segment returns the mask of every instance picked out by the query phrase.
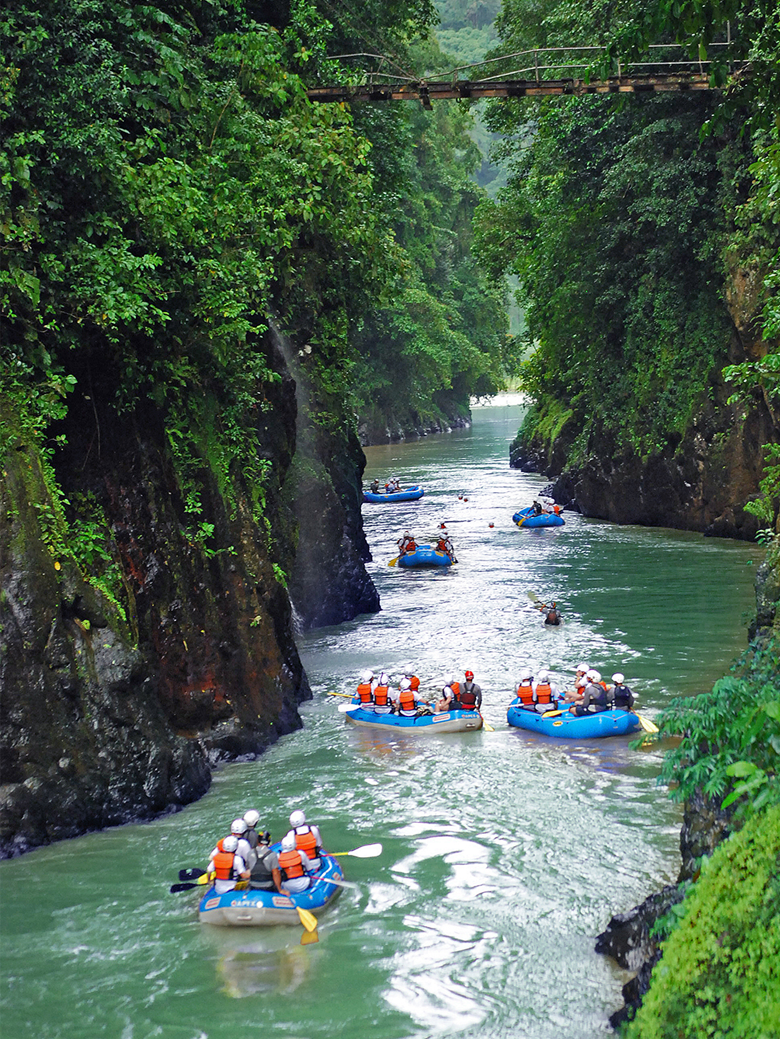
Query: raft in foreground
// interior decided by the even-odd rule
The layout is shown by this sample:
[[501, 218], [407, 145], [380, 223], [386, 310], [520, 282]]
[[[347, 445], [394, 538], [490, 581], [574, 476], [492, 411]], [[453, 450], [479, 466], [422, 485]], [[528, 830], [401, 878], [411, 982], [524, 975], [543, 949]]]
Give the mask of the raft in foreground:
[[389, 502], [401, 502], [417, 500], [423, 496], [424, 492], [423, 488], [418, 485], [414, 485], [404, 489], [392, 492], [381, 492], [363, 491], [363, 501], [376, 503]]
[[634, 713], [616, 709], [579, 716], [566, 709], [546, 717], [536, 712], [523, 708], [516, 699], [508, 706], [507, 719], [509, 725], [553, 737], [573, 739], [585, 739], [627, 734], [639, 728], [639, 720]]
[[414, 551], [407, 552], [397, 558], [397, 566], [406, 568], [447, 567], [453, 565], [453, 558], [448, 554], [431, 546], [417, 546]]
[[[235, 890], [219, 895], [211, 888], [201, 900], [199, 907], [199, 918], [201, 922], [219, 926], [266, 926], [279, 924], [300, 926], [299, 908], [317, 914], [327, 907], [340, 892], [340, 886], [329, 881], [341, 881], [343, 877], [340, 865], [333, 856], [322, 854], [322, 869], [312, 877], [312, 883], [308, 889], [297, 894], [287, 896], [275, 891], [257, 890], [253, 889]], [[274, 850], [279, 851], [281, 846], [275, 843]]]
[[552, 527], [564, 525], [565, 521], [561, 515], [554, 513], [542, 513], [538, 515], [533, 515], [533, 507], [528, 507], [515, 513], [512, 518], [515, 523], [520, 527], [534, 528], [539, 527]]
[[340, 708], [347, 720], [356, 725], [383, 729], [387, 731], [429, 734], [440, 732], [457, 732], [474, 731], [482, 728], [483, 722], [481, 714], [477, 711], [458, 710], [410, 717], [394, 714], [377, 714], [372, 710], [366, 710], [358, 705], [348, 704]]

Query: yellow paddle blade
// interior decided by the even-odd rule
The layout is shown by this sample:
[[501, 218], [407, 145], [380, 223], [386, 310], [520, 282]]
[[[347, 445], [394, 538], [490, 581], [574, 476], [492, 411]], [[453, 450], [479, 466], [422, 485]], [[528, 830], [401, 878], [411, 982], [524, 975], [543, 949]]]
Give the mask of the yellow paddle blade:
[[296, 907], [301, 922], [306, 931], [311, 933], [316, 931], [317, 927], [317, 918], [310, 912], [299, 907]]
[[302, 945], [307, 945], [313, 943], [319, 942], [318, 932], [316, 930], [312, 932], [306, 931], [304, 930], [301, 936], [300, 943]]
[[205, 873], [197, 879], [196, 883], [199, 885], [207, 885], [211, 883], [213, 879], [214, 875], [212, 874]]
[[389, 561], [387, 565], [390, 567], [395, 567], [398, 561], [399, 557], [395, 557]]
[[640, 725], [645, 732], [650, 733], [658, 733], [659, 729], [652, 721], [641, 715], [636, 712], [634, 712], [639, 721]]
[[555, 710], [553, 711], [548, 711], [542, 714], [542, 717], [545, 718], [555, 717], [561, 715], [563, 712], [560, 710]]

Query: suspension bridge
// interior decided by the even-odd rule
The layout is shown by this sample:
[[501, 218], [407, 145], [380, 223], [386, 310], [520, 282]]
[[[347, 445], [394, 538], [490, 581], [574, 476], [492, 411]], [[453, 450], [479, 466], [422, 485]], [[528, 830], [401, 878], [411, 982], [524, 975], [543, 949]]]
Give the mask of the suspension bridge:
[[[419, 79], [405, 73], [398, 75], [386, 71], [390, 60], [383, 55], [363, 53], [334, 56], [334, 60], [373, 59], [379, 63], [377, 68], [363, 73], [363, 82], [308, 88], [308, 98], [315, 102], [335, 102], [415, 100], [430, 108], [433, 101], [451, 99], [513, 98], [547, 96], [581, 96], [589, 94], [603, 94], [707, 91], [721, 89], [724, 71], [733, 78], [750, 74], [748, 63], [728, 61], [725, 50], [715, 59], [691, 60], [684, 56], [681, 48], [670, 45], [651, 45], [647, 61], [618, 62], [615, 74], [604, 78], [594, 77], [593, 71], [605, 49], [597, 46], [554, 48], [535, 48], [452, 69], [446, 73]], [[498, 64], [519, 64], [518, 68], [473, 78], [473, 73]], [[729, 47], [727, 43], [710, 45], [710, 52]]]

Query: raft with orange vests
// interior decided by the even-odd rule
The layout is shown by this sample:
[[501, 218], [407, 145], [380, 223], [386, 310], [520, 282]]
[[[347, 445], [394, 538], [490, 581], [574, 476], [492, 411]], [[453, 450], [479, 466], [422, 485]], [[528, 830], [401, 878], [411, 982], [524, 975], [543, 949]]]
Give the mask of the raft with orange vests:
[[[308, 889], [291, 895], [283, 895], [275, 890], [236, 889], [218, 896], [213, 885], [202, 898], [199, 907], [199, 918], [202, 922], [219, 926], [265, 926], [281, 924], [300, 926], [299, 908], [317, 915], [331, 903], [341, 890], [340, 885], [329, 881], [343, 881], [341, 866], [336, 858], [323, 852], [321, 856], [321, 868], [312, 877], [312, 882]], [[278, 854], [282, 845], [276, 843], [272, 847]]]
[[563, 526], [565, 523], [563, 516], [557, 513], [547, 513], [543, 512], [537, 515], [533, 515], [533, 506], [520, 510], [513, 515], [512, 519], [519, 527], [530, 528]]
[[576, 739], [586, 739], [622, 735], [632, 732], [639, 728], [639, 718], [632, 712], [616, 709], [578, 716], [569, 710], [567, 704], [561, 709], [552, 709], [542, 714], [534, 710], [523, 707], [519, 699], [515, 698], [507, 709], [507, 721], [509, 725], [557, 738]]
[[390, 713], [381, 714], [354, 703], [339, 705], [339, 710], [349, 722], [355, 725], [382, 729], [394, 733], [403, 732], [429, 734], [440, 732], [458, 732], [475, 731], [483, 727], [483, 719], [478, 711], [457, 710], [416, 716], [407, 716]]

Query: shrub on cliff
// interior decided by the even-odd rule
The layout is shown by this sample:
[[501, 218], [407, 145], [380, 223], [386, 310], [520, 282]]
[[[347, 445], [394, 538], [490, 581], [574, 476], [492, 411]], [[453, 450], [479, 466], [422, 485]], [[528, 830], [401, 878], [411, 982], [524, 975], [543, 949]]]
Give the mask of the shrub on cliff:
[[652, 986], [636, 1016], [625, 1030], [625, 1039], [715, 1039], [722, 1036], [737, 1039], [771, 1039], [780, 1033], [780, 806], [775, 806], [749, 820], [745, 827], [717, 848], [686, 901], [683, 920], [663, 946], [663, 957], [653, 973]]

